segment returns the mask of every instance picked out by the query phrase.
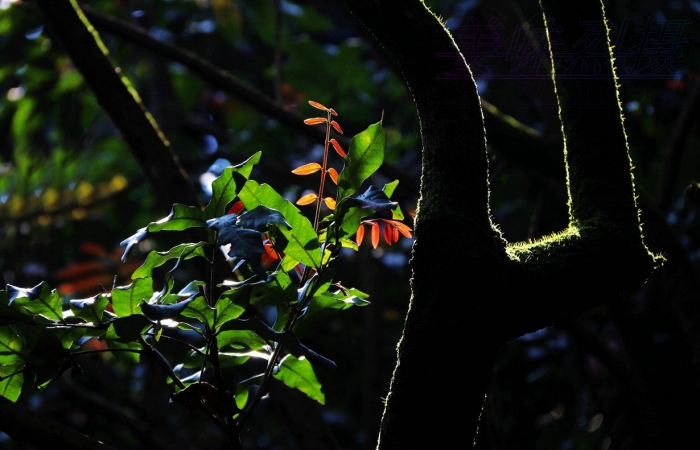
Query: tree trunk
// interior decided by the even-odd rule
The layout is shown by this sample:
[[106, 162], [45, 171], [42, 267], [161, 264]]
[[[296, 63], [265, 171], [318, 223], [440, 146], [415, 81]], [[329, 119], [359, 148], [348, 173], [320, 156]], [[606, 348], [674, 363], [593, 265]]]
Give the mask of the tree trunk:
[[499, 347], [507, 340], [568, 319], [639, 286], [659, 259], [650, 254], [642, 241], [630, 165], [601, 2], [590, 0], [578, 2], [546, 1], [542, 5], [549, 26], [554, 15], [563, 30], [563, 45], [550, 46], [555, 69], [566, 62], [581, 20], [598, 23], [603, 36], [587, 50], [602, 56], [604, 78], [583, 84], [597, 102], [596, 108], [581, 108], [568, 100], [582, 84], [558, 78], [556, 84], [562, 117], [569, 192], [569, 229], [535, 243], [508, 245], [490, 219], [486, 146], [483, 117], [474, 79], [450, 33], [420, 0], [345, 0], [349, 7], [399, 67], [415, 102], [420, 121], [423, 146], [422, 178], [412, 261], [412, 297], [398, 351], [398, 360], [388, 395], [377, 448], [382, 450], [410, 448], [429, 434], [432, 448], [450, 448], [475, 436], [486, 389]]

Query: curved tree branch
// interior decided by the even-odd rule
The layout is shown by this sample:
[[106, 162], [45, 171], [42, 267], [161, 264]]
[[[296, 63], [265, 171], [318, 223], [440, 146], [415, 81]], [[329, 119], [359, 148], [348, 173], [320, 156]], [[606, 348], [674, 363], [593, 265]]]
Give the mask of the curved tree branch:
[[158, 127], [155, 121], [145, 108], [136, 91], [125, 77], [120, 74], [120, 69], [113, 66], [106, 49], [99, 36], [82, 12], [75, 0], [37, 0], [37, 4], [42, 11], [46, 22], [56, 38], [60, 42], [103, 108], [119, 130], [133, 154], [140, 164], [157, 194], [164, 209], [168, 212], [174, 203], [182, 203], [190, 205], [198, 205], [198, 200], [184, 173], [171, 150], [167, 140]]

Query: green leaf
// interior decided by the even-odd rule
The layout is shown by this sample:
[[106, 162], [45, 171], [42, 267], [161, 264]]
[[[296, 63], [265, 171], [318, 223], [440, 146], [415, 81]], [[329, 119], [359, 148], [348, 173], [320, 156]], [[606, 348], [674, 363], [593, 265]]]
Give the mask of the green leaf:
[[219, 217], [227, 213], [226, 206], [238, 195], [237, 182], [241, 187], [249, 177], [253, 167], [260, 160], [261, 152], [257, 152], [246, 161], [234, 167], [225, 168], [222, 173], [212, 184], [212, 197], [203, 214], [205, 218]]
[[208, 305], [205, 298], [203, 296], [199, 296], [188, 303], [186, 308], [181, 313], [183, 316], [193, 318], [198, 320], [204, 324], [210, 329], [213, 329], [216, 317], [215, 316], [215, 310]]
[[19, 359], [23, 359], [26, 353], [26, 346], [25, 341], [16, 328], [8, 326], [0, 326], [0, 367], [6, 364], [16, 364]]
[[320, 313], [330, 310], [343, 310], [348, 309], [354, 306], [365, 306], [371, 303], [366, 300], [369, 296], [365, 293], [351, 287], [346, 294], [341, 291], [333, 292], [326, 292], [321, 295], [315, 296], [310, 303], [305, 313], [300, 319], [300, 321], [309, 321], [319, 317]]
[[61, 299], [54, 289], [53, 292], [45, 282], [41, 282], [35, 287], [30, 289], [20, 288], [7, 284], [8, 291], [9, 303], [22, 307], [32, 314], [44, 317], [50, 320], [63, 322]]
[[239, 409], [243, 410], [246, 404], [249, 397], [249, 392], [252, 387], [257, 386], [261, 383], [264, 375], [262, 374], [257, 375], [242, 381], [237, 384], [235, 390], [235, 395], [234, 393], [236, 404]]
[[268, 344], [263, 339], [251, 330], [228, 330], [219, 333], [217, 336], [217, 340], [219, 348], [222, 349], [228, 346], [238, 349], [246, 348], [252, 350], [259, 350]]
[[[391, 197], [397, 186], [400, 180], [396, 180], [392, 182], [385, 184], [384, 188], [382, 189], [387, 197], [387, 198], [391, 198]], [[403, 220], [404, 216], [398, 203], [393, 210], [392, 208], [392, 220]]]
[[216, 317], [214, 325], [214, 329], [216, 330], [228, 321], [238, 318], [245, 310], [245, 308], [240, 306], [233, 302], [230, 298], [226, 297], [227, 298], [220, 298], [216, 304]]
[[102, 294], [98, 294], [91, 298], [70, 300], [70, 307], [74, 315], [84, 320], [89, 323], [99, 324], [102, 323], [102, 317], [105, 310], [109, 303], [109, 296]]
[[200, 208], [196, 207], [179, 204], [174, 204], [170, 214], [159, 221], [150, 223], [147, 227], [147, 232], [170, 231], [180, 231], [194, 227], [205, 227], [204, 214]]
[[295, 260], [312, 267], [317, 268], [321, 265], [321, 253], [317, 235], [309, 219], [304, 216], [299, 209], [283, 197], [267, 184], [259, 185], [254, 180], [249, 180], [240, 192], [239, 197], [248, 210], [252, 210], [261, 204], [281, 212], [292, 230], [282, 227], [280, 231], [288, 241], [283, 251]]
[[280, 370], [273, 376], [277, 379], [280, 380], [286, 385], [291, 388], [297, 389], [304, 393], [310, 398], [317, 401], [321, 404], [325, 404], [325, 396], [321, 390], [321, 384], [316, 377], [310, 362], [305, 357], [297, 358], [292, 355], [287, 355], [282, 361], [280, 365]]
[[0, 366], [0, 396], [4, 397], [13, 402], [16, 402], [20, 395], [23, 385], [24, 375], [21, 371], [24, 367], [24, 363], [19, 363], [17, 364], [9, 364]]
[[141, 310], [140, 305], [142, 301], [150, 299], [153, 294], [152, 277], [136, 278], [133, 283], [127, 286], [116, 287], [112, 292], [112, 304], [114, 312], [118, 317], [123, 317], [135, 314], [140, 314]]
[[360, 188], [361, 184], [379, 168], [383, 162], [384, 156], [384, 150], [386, 142], [386, 130], [382, 128], [381, 121], [370, 126], [364, 131], [352, 138], [348, 153], [345, 159], [345, 164], [343, 169], [338, 178], [338, 198], [341, 200], [353, 194]]
[[133, 273], [131, 277], [134, 280], [153, 276], [152, 272], [155, 268], [163, 265], [174, 258], [178, 260], [176, 265], [171, 271], [183, 260], [187, 260], [198, 256], [206, 259], [206, 254], [203, 248], [208, 244], [205, 242], [199, 242], [197, 243], [190, 243], [178, 245], [165, 252], [161, 252], [151, 251], [148, 255], [145, 262], [138, 268]]
[[288, 306], [294, 304], [297, 299], [297, 294], [296, 287], [292, 282], [289, 276], [283, 272], [276, 272], [274, 280], [269, 283], [253, 286], [252, 292], [250, 296], [250, 304], [257, 305], [269, 305], [274, 306], [281, 305]]
[[135, 314], [125, 317], [121, 317], [111, 322], [105, 336], [106, 339], [122, 343], [136, 342], [145, 331], [154, 325], [144, 316]]

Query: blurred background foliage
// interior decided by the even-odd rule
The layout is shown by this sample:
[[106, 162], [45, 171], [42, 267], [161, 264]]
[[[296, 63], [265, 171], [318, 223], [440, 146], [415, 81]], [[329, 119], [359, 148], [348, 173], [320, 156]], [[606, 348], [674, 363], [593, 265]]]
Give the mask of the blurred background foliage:
[[[646, 236], [653, 251], [665, 253], [670, 260], [642, 289], [574, 321], [528, 335], [506, 345], [494, 369], [476, 449], [644, 449], [645, 435], [668, 436], [668, 448], [694, 448], [693, 427], [700, 415], [700, 330], [698, 326], [700, 231], [697, 219], [700, 155], [698, 148], [699, 1], [606, 1], [616, 49], [623, 105]], [[288, 172], [302, 162], [320, 158], [322, 140], [260, 110], [264, 97], [305, 117], [315, 114], [306, 101], [316, 100], [338, 111], [348, 137], [382, 118], [388, 132], [386, 182], [398, 174], [401, 182], [394, 196], [406, 211], [415, 211], [420, 170], [420, 127], [412, 102], [395, 68], [341, 4], [317, 0], [92, 0], [81, 2], [89, 13], [110, 16], [201, 57], [258, 91], [260, 102], [244, 101], [229, 90], [213, 84], [187, 66], [113, 31], [96, 26], [116, 66], [129, 78], [160, 125], [202, 201], [207, 202], [207, 168], [220, 157], [238, 163], [261, 149], [264, 157], [252, 177], [296, 199], [307, 188]], [[140, 167], [31, 1], [0, 0], [0, 269], [4, 282], [28, 288], [45, 279], [68, 298], [83, 298], [129, 281], [129, 274], [155, 242], [149, 240], [122, 266], [118, 243], [144, 224], [165, 216]], [[306, 332], [305, 343], [339, 363], [337, 372], [318, 372], [328, 403], [320, 408], [292, 392], [271, 392], [243, 431], [244, 448], [309, 449], [317, 434], [342, 449], [373, 448], [395, 358], [395, 348], [408, 304], [410, 241], [399, 248], [365, 248], [340, 262], [343, 284], [368, 292], [373, 306], [349, 311]], [[157, 368], [106, 355], [83, 359], [84, 374], [64, 375], [41, 393], [24, 392], [20, 402], [118, 448], [220, 448], [224, 443], [218, 431], [196, 414], [168, 402], [170, 390]], [[526, 124], [546, 149], [560, 144], [559, 127], [551, 83], [538, 66], [543, 25], [536, 0], [426, 0], [445, 21], [474, 71], [482, 98], [507, 116], [498, 123]], [[487, 138], [501, 145], [489, 145], [492, 212], [508, 240], [530, 240], [566, 227], [566, 197], [561, 156], [551, 172], [540, 154], [528, 156], [502, 127], [491, 135], [487, 116]], [[459, 343], [444, 343], [455, 347], [455, 371], [440, 380], [426, 380], [426, 390], [415, 395], [455, 395], [469, 383], [468, 355], [459, 355]], [[469, 289], [446, 273], [445, 294], [454, 302], [468, 301]], [[461, 270], [459, 255], [450, 253], [450, 233], [445, 229], [445, 255]], [[25, 448], [0, 433], [0, 446], [9, 449]], [[451, 411], [425, 411], [429, 414], [459, 414], [459, 404]], [[581, 107], [592, 101], [582, 94]]]

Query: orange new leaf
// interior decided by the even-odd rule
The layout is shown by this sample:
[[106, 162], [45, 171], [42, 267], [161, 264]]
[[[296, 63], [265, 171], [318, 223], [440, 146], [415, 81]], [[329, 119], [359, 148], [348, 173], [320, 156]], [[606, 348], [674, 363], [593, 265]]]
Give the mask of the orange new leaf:
[[333, 198], [329, 197], [327, 197], [323, 199], [323, 200], [328, 208], [331, 210], [334, 210], [336, 206], [336, 202]]
[[327, 122], [327, 118], [317, 117], [316, 118], [312, 118], [306, 119], [304, 121], [305, 124], [309, 125], [313, 125]]
[[337, 141], [336, 139], [331, 139], [330, 142], [333, 146], [337, 153], [342, 157], [346, 157], [346, 152], [345, 152]]
[[307, 205], [313, 203], [318, 197], [315, 193], [311, 193], [303, 196], [297, 200], [296, 204], [300, 206]]
[[332, 108], [330, 108], [329, 111], [330, 111], [332, 115], [337, 117], [338, 115], [338, 113]]
[[393, 240], [394, 242], [398, 242], [400, 233], [398, 232], [400, 231], [396, 228], [392, 228], [393, 232]]
[[356, 243], [358, 247], [360, 246], [363, 240], [365, 232], [364, 225], [362, 224], [361, 223], [356, 233]]
[[384, 224], [384, 239], [388, 245], [392, 245], [393, 241], [393, 235], [394, 235], [392, 227], [388, 224]]
[[292, 171], [292, 173], [299, 175], [308, 175], [316, 172], [322, 169], [322, 167], [317, 163], [310, 163], [300, 166]]
[[313, 107], [321, 110], [328, 111], [329, 109], [323, 105], [317, 102], [309, 100], [308, 103]]
[[[339, 124], [334, 120], [331, 123], [331, 124], [336, 131], [341, 134], [343, 134], [343, 132]], [[325, 122], [325, 119], [324, 120]]]
[[379, 243], [380, 235], [379, 237], [380, 228], [378, 223], [376, 222], [370, 222], [371, 228], [371, 237], [372, 247], [376, 249]]
[[338, 176], [339, 176], [337, 172], [334, 168], [329, 168], [328, 171], [327, 171], [332, 181], [337, 185], [338, 183]]

